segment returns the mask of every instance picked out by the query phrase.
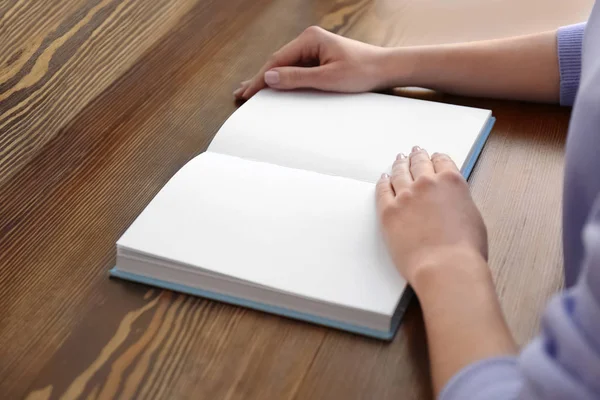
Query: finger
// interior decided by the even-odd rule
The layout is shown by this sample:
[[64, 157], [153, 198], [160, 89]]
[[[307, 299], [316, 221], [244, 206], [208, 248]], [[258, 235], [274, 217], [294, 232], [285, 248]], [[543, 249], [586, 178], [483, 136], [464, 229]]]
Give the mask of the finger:
[[238, 99], [239, 99], [243, 98], [241, 96], [245, 90], [245, 88], [244, 87], [240, 87], [233, 92], [233, 96]]
[[391, 182], [395, 193], [399, 193], [403, 190], [408, 189], [413, 182], [413, 179], [410, 172], [409, 167], [409, 160], [404, 154], [400, 153], [397, 157], [393, 165], [392, 170]]
[[326, 78], [328, 70], [332, 66], [321, 66], [317, 67], [282, 67], [271, 69], [265, 73], [265, 83], [270, 87], [278, 89], [289, 89], [306, 88], [325, 89], [326, 85]]
[[379, 212], [392, 204], [394, 199], [395, 195], [390, 179], [389, 175], [383, 173], [381, 177], [378, 181], [376, 187], [376, 202], [377, 208]]
[[431, 161], [432, 161], [435, 173], [441, 173], [446, 171], [453, 172], [459, 172], [458, 168], [452, 159], [448, 155], [439, 153], [434, 153], [431, 157]]
[[242, 98], [242, 95], [248, 87], [248, 86], [251, 81], [252, 80], [246, 80], [241, 82], [239, 87], [235, 90], [234, 89], [233, 95], [235, 98], [240, 99]]
[[410, 164], [410, 172], [414, 180], [415, 180], [422, 176], [431, 175], [435, 173], [433, 165], [429, 156], [427, 152], [416, 145], [409, 156]]
[[270, 60], [266, 63], [252, 79], [248, 87], [242, 95], [243, 98], [248, 99], [266, 86], [265, 79], [265, 73], [275, 67], [288, 66], [295, 65], [304, 58], [306, 58], [315, 53], [317, 49], [312, 50], [312, 46], [318, 42], [309, 39], [306, 34], [302, 34], [281, 48], [281, 49], [274, 53]]

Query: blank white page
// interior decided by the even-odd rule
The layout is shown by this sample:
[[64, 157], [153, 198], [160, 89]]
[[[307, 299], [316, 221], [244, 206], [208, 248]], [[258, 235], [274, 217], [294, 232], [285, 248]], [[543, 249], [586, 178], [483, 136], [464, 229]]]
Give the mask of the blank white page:
[[169, 260], [204, 269], [309, 298], [387, 315], [392, 314], [406, 285], [390, 260], [378, 230], [373, 184], [301, 170], [287, 168], [209, 152], [196, 157], [180, 170], [156, 196], [118, 242], [119, 246]]
[[400, 152], [408, 153], [415, 144], [430, 151], [447, 153], [461, 169], [492, 112], [485, 110], [373, 93], [342, 94], [306, 91], [278, 91], [265, 88], [238, 109], [224, 124], [209, 147], [210, 151], [328, 174], [375, 182], [383, 172], [389, 171], [396, 155]]

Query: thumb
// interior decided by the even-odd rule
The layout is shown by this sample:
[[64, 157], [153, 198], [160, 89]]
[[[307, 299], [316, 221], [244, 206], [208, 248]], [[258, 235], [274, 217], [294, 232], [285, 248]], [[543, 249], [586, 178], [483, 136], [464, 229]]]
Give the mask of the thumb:
[[264, 75], [264, 82], [270, 87], [278, 89], [290, 89], [305, 88], [324, 89], [325, 81], [323, 77], [326, 72], [323, 66], [316, 67], [279, 67], [268, 70]]

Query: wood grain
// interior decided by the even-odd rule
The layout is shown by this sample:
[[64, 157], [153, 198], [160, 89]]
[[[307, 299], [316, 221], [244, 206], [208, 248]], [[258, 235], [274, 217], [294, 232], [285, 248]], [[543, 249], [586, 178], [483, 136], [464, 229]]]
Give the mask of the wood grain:
[[[107, 272], [114, 262], [114, 242], [164, 184], [187, 161], [204, 150], [224, 120], [236, 109], [230, 93], [239, 81], [253, 75], [268, 55], [313, 23], [348, 36], [386, 46], [482, 39], [530, 32], [584, 20], [592, 1], [539, 0], [495, 2], [454, 1], [451, 8], [443, 1], [306, 0], [67, 0], [37, 1], [17, 0], [0, 3], [0, 392], [3, 398], [205, 398], [210, 399], [431, 398], [422, 317], [417, 303], [412, 304], [396, 340], [389, 344], [214, 302], [108, 279]], [[548, 297], [562, 285], [559, 214], [564, 142], [570, 111], [556, 107], [458, 98], [426, 93], [434, 100], [492, 108], [498, 120], [471, 179], [472, 192], [487, 222], [491, 243], [491, 265], [506, 316], [520, 344], [527, 342], [537, 331], [539, 313]], [[424, 96], [419, 94], [400, 90], [399, 94]]]
[[36, 150], [55, 136], [63, 123], [74, 117], [84, 105], [99, 94], [132, 65], [134, 61], [183, 16], [193, 3], [192, 1], [172, 1], [166, 0], [147, 2], [128, 0], [17, 2], [2, 18], [6, 36], [16, 38], [0, 46], [0, 51], [5, 61], [0, 80], [0, 180], [6, 179], [33, 156]]

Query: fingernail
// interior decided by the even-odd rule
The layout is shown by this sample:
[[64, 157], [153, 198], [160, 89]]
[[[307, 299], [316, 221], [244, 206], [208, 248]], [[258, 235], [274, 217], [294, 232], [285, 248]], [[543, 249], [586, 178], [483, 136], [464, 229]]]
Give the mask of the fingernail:
[[390, 176], [386, 173], [384, 173], [381, 175], [381, 179], [388, 179], [389, 177]]
[[244, 80], [246, 81], [242, 81], [240, 85], [243, 86], [247, 85], [251, 80]]
[[400, 160], [405, 159], [408, 157], [403, 153], [399, 153], [397, 156], [397, 160]]
[[414, 146], [412, 149], [412, 152], [417, 152], [421, 150], [422, 149], [418, 146]]
[[264, 77], [265, 82], [269, 85], [276, 85], [280, 82], [279, 72], [275, 71], [269, 71], [265, 72]]
[[241, 87], [237, 89], [233, 92], [233, 94], [235, 97], [239, 97], [243, 91], [244, 89], [245, 88]]

